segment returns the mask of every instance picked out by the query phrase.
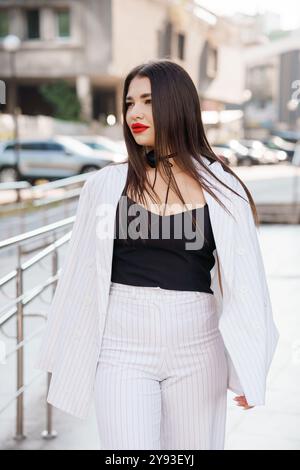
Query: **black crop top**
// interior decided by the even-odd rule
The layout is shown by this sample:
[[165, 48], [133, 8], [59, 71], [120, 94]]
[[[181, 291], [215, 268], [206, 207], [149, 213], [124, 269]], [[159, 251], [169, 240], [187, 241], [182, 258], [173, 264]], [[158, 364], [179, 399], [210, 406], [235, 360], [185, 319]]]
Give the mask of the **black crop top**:
[[[169, 215], [161, 215], [151, 212], [125, 195], [123, 191], [116, 210], [113, 253], [111, 281], [119, 283], [140, 286], [158, 286], [164, 289], [207, 292], [214, 294], [210, 287], [211, 281], [210, 271], [213, 267], [215, 262], [213, 252], [216, 247], [209, 215], [209, 209], [207, 203], [201, 207]], [[197, 231], [192, 223], [192, 215], [196, 221]]]

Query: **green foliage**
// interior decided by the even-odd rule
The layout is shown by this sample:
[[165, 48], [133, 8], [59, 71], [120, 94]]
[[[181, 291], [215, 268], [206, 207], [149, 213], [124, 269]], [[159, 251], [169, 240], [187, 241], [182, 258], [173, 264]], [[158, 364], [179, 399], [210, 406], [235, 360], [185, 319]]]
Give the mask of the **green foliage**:
[[45, 84], [40, 86], [40, 92], [46, 101], [52, 105], [54, 112], [53, 117], [63, 120], [72, 121], [80, 121], [80, 115], [81, 107], [75, 91], [73, 87], [63, 80], [60, 80], [52, 84]]

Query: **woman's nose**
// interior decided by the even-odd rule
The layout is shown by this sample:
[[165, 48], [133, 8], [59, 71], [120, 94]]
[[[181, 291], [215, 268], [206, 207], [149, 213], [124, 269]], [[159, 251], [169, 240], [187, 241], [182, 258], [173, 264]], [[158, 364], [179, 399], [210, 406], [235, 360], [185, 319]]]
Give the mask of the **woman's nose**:
[[143, 116], [143, 114], [139, 106], [137, 105], [135, 106], [133, 105], [130, 112], [132, 117], [135, 118], [140, 117], [138, 118], [142, 118]]

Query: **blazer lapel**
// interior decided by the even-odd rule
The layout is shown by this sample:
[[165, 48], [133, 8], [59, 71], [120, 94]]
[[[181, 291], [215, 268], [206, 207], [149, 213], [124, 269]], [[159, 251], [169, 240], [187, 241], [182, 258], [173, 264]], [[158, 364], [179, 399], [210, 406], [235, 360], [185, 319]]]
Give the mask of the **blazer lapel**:
[[[108, 304], [112, 265], [114, 239], [115, 219], [116, 211], [118, 202], [124, 188], [126, 181], [128, 164], [124, 164], [121, 168], [112, 166], [111, 174], [104, 184], [104, 188], [99, 194], [99, 198], [96, 210], [96, 254], [97, 276], [99, 289], [97, 291], [99, 309], [101, 317], [101, 324], [100, 326], [103, 330], [106, 310]], [[103, 216], [106, 222], [103, 225]]]
[[[220, 205], [207, 190], [203, 188], [205, 198], [208, 205], [211, 224], [214, 236], [220, 267], [223, 295], [223, 299], [227, 302], [230, 296], [233, 279], [233, 265], [234, 267], [233, 259], [234, 253], [233, 248], [233, 234], [234, 220]], [[209, 188], [213, 191], [231, 213], [233, 214], [232, 192], [221, 184], [211, 175], [197, 162], [196, 164], [198, 168], [199, 173], [203, 175]], [[210, 165], [210, 170], [222, 181], [229, 185], [226, 181], [226, 175], [220, 163], [215, 162]], [[208, 165], [210, 161], [205, 157], [201, 157], [205, 160]]]

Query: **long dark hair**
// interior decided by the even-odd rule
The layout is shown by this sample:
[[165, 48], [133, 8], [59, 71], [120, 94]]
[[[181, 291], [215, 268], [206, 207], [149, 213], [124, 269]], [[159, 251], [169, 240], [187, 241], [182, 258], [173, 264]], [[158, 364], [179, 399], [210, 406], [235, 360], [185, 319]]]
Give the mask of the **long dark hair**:
[[[133, 68], [126, 77], [124, 81], [122, 110], [123, 116], [123, 132], [128, 155], [128, 173], [124, 193], [129, 188], [135, 200], [142, 200], [146, 206], [145, 191], [155, 203], [159, 197], [148, 181], [146, 171], [147, 164], [145, 159], [146, 151], [144, 147], [137, 144], [126, 122], [127, 107], [126, 98], [131, 81], [135, 77], [148, 77], [151, 84], [152, 105], [153, 119], [155, 130], [155, 154], [161, 156], [176, 152], [181, 158], [174, 157], [179, 167], [201, 184], [204, 189], [228, 212], [228, 210], [211, 189], [207, 186], [205, 178], [199, 174], [194, 165], [192, 156], [215, 178], [224, 186], [240, 197], [238, 193], [224, 183], [210, 170], [201, 157], [205, 156], [210, 162], [219, 161], [225, 171], [232, 174], [241, 184], [247, 194], [255, 224], [259, 224], [257, 212], [254, 201], [247, 187], [225, 162], [214, 153], [206, 137], [201, 115], [201, 109], [197, 90], [191, 78], [184, 68], [174, 62], [164, 59], [149, 61]], [[182, 202], [185, 203], [172, 173], [170, 184]], [[168, 177], [170, 169], [165, 160], [160, 160], [164, 172]], [[154, 192], [155, 197], [151, 197]]]

